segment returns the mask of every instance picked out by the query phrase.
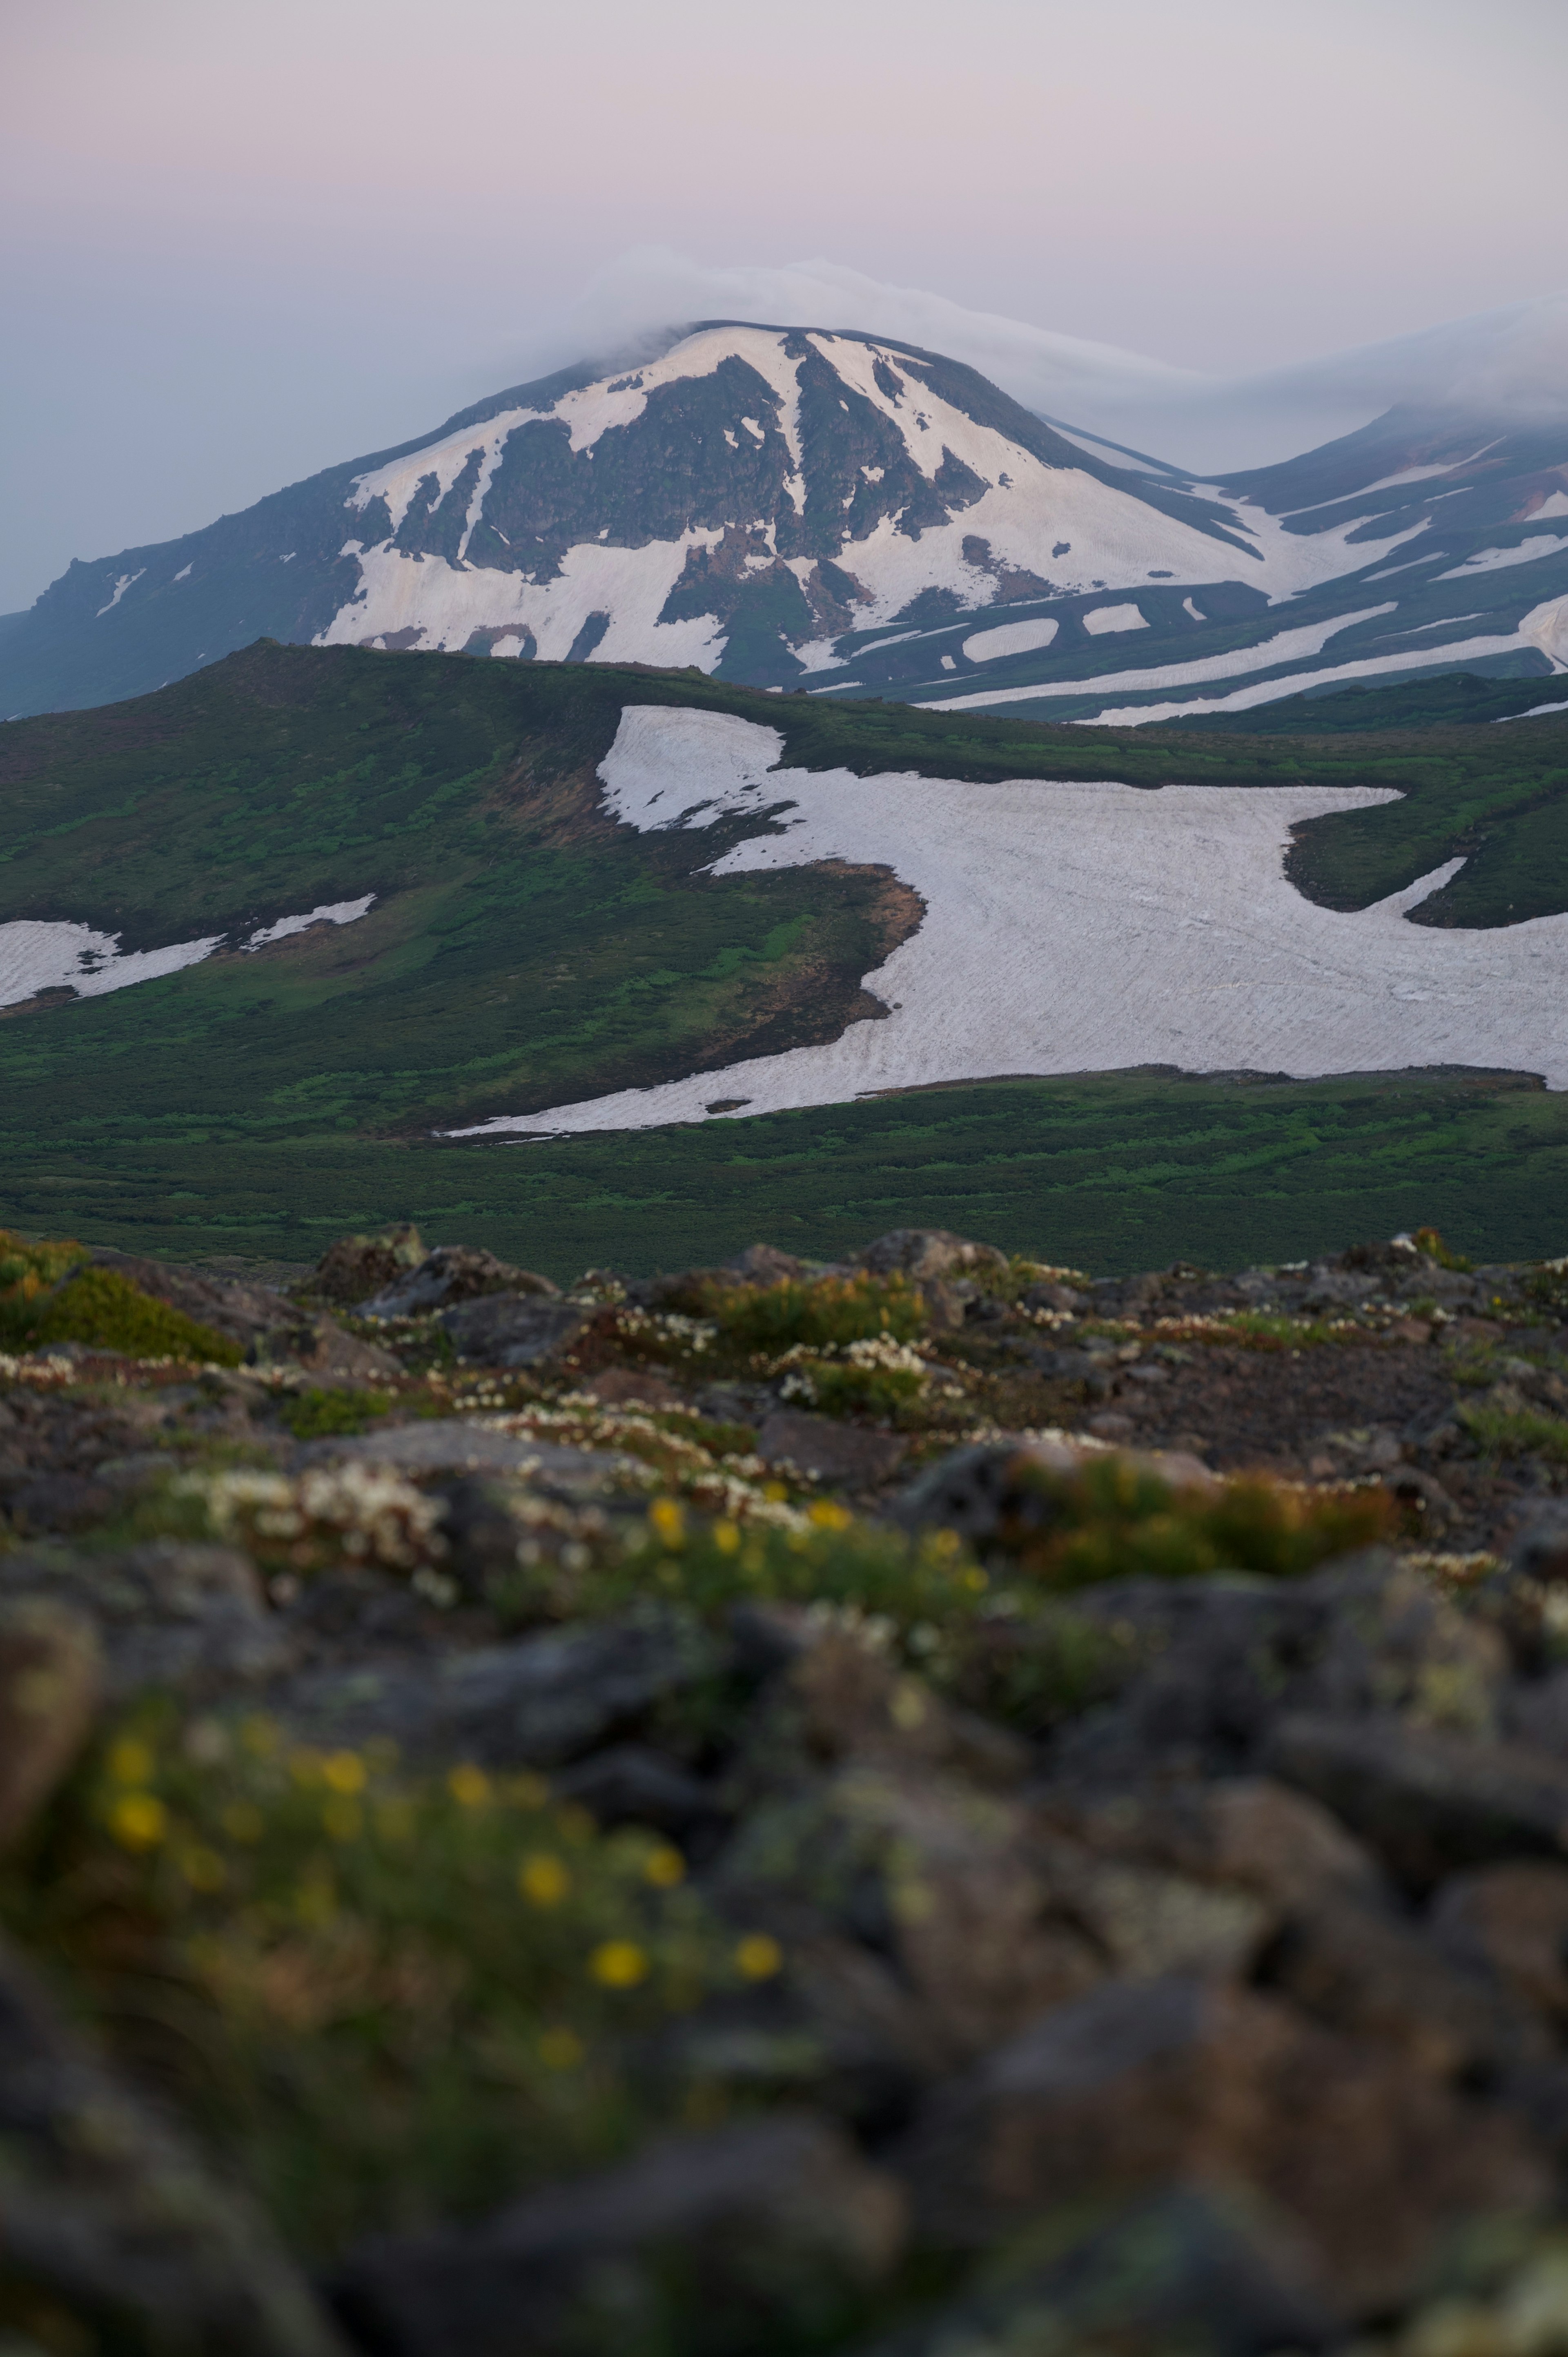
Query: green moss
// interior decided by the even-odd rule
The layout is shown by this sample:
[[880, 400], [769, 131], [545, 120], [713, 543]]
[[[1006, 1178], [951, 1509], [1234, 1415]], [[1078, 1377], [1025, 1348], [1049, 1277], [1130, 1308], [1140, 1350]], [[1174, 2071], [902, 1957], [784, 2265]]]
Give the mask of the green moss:
[[1568, 1463], [1568, 1421], [1542, 1411], [1491, 1408], [1479, 1405], [1466, 1405], [1457, 1409], [1459, 1420], [1484, 1449], [1504, 1456], [1538, 1455], [1555, 1462]]
[[282, 1400], [279, 1408], [280, 1422], [299, 1440], [361, 1433], [392, 1406], [392, 1396], [382, 1393], [307, 1388]]
[[717, 1324], [723, 1340], [738, 1350], [777, 1354], [798, 1346], [817, 1349], [884, 1336], [906, 1342], [923, 1330], [929, 1318], [923, 1296], [901, 1278], [886, 1280], [857, 1276], [801, 1282], [788, 1280], [769, 1286], [707, 1286], [702, 1293], [703, 1310]]
[[37, 1350], [51, 1343], [74, 1342], [141, 1359], [169, 1358], [230, 1366], [240, 1364], [243, 1352], [231, 1341], [141, 1289], [113, 1270], [85, 1266], [48, 1294], [28, 1297], [21, 1290], [0, 1304], [0, 1332], [16, 1346]]

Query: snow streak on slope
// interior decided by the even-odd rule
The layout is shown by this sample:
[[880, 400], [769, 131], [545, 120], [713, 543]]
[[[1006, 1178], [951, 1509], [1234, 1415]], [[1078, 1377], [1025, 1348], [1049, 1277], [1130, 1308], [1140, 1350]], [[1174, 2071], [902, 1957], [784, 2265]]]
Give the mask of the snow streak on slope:
[[1456, 872], [1457, 860], [1359, 914], [1331, 912], [1305, 900], [1284, 878], [1282, 858], [1294, 823], [1323, 813], [1397, 799], [1383, 789], [1229, 789], [1014, 782], [997, 785], [779, 770], [779, 732], [721, 715], [629, 706], [600, 772], [613, 814], [638, 828], [710, 825], [720, 815], [781, 810], [784, 832], [754, 834], [713, 864], [717, 874], [835, 860], [891, 866], [926, 901], [925, 921], [865, 983], [891, 1009], [886, 1020], [856, 1022], [833, 1044], [746, 1060], [672, 1083], [489, 1122], [460, 1135], [548, 1135], [703, 1120], [715, 1102], [739, 1099], [741, 1114], [847, 1101], [872, 1092], [986, 1076], [1090, 1071], [1166, 1062], [1192, 1071], [1255, 1068], [1306, 1076], [1452, 1062], [1541, 1072], [1552, 1088], [1568, 1088], [1568, 916], [1476, 933], [1408, 924], [1404, 914]]
[[[1358, 624], [1397, 610], [1391, 601], [1324, 621], [1277, 633], [1261, 644], [1188, 662], [1007, 689], [977, 692], [948, 697], [918, 699], [926, 709], [954, 710], [1053, 696], [1075, 696], [1183, 685], [1273, 667], [1318, 653], [1331, 638]], [[1281, 687], [1281, 693], [1294, 692], [1294, 682]]]
[[[222, 933], [143, 952], [121, 952], [118, 935], [109, 935], [77, 922], [16, 920], [0, 924], [0, 1006], [19, 1004], [44, 991], [69, 988], [81, 998], [98, 996], [183, 970], [209, 957], [227, 939]], [[285, 917], [248, 935], [238, 946], [250, 952], [321, 923], [348, 924], [365, 915], [375, 899], [373, 892], [353, 901], [321, 905], [308, 912]]]
[[[1545, 654], [1554, 671], [1568, 668], [1568, 598], [1535, 608], [1509, 637], [1477, 637], [1447, 645], [1400, 651], [1311, 672], [1297, 672], [1218, 697], [1187, 699], [1182, 702], [1105, 708], [1077, 725], [1137, 726], [1201, 713], [1249, 710], [1263, 703], [1359, 679], [1373, 679], [1412, 669], [1450, 669], [1458, 664], [1533, 651]], [[967, 700], [981, 703], [1004, 699], [978, 696]], [[1137, 684], [1129, 679], [1120, 684]]]

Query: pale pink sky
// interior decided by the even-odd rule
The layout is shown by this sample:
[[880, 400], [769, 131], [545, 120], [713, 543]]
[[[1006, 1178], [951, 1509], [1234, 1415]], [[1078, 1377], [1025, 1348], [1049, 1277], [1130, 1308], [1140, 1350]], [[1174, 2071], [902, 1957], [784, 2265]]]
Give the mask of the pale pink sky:
[[[0, 611], [24, 604], [69, 560], [191, 528], [308, 470], [431, 427], [456, 406], [573, 351], [572, 305], [631, 247], [665, 245], [705, 266], [777, 268], [814, 255], [876, 279], [1214, 374], [1247, 373], [1550, 293], [1568, 282], [1568, 4], [1555, 0], [801, 0], [771, 8], [725, 0], [6, 0], [0, 7]], [[604, 329], [605, 296], [578, 317]]]

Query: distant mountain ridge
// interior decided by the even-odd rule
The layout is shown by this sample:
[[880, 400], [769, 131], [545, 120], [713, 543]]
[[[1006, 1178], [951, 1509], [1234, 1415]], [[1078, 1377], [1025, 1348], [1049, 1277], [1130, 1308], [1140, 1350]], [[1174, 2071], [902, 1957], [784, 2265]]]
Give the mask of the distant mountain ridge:
[[658, 359], [614, 374], [585, 365], [491, 396], [419, 440], [331, 468], [183, 538], [70, 566], [26, 616], [0, 618], [0, 715], [82, 706], [145, 692], [263, 636], [294, 642], [687, 666], [755, 685], [1007, 709], [1051, 719], [1168, 717], [1257, 703], [1317, 684], [1447, 665], [1527, 678], [1568, 665], [1568, 430], [1543, 424], [1487, 432], [1474, 419], [1403, 411], [1289, 463], [1209, 484], [1026, 410], [967, 365], [883, 336], [712, 321], [678, 337]]

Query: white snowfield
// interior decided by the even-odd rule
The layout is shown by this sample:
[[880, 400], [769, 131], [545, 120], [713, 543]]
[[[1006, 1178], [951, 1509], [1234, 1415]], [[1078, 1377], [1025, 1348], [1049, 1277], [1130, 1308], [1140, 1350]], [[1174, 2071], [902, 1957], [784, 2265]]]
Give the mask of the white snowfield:
[[1128, 603], [1092, 609], [1082, 616], [1083, 629], [1091, 635], [1108, 634], [1148, 627], [1147, 619], [1136, 604]]
[[1339, 914], [1310, 903], [1285, 880], [1282, 862], [1293, 826], [1313, 816], [1398, 799], [1383, 789], [1162, 789], [1021, 781], [982, 786], [908, 776], [779, 770], [779, 732], [721, 715], [629, 706], [600, 771], [610, 813], [639, 829], [708, 826], [722, 815], [781, 811], [784, 833], [757, 833], [712, 864], [717, 875], [835, 859], [892, 867], [926, 902], [923, 923], [865, 983], [891, 1013], [853, 1024], [838, 1041], [452, 1133], [533, 1136], [704, 1120], [715, 1101], [741, 1099], [740, 1117], [938, 1082], [1171, 1064], [1189, 1071], [1262, 1069], [1304, 1077], [1448, 1063], [1529, 1071], [1568, 1089], [1568, 915], [1536, 920], [1500, 931], [1462, 931], [1409, 924], [1405, 913], [1455, 873], [1457, 859], [1361, 913]]
[[[658, 386], [709, 375], [732, 356], [753, 367], [774, 393], [792, 470], [786, 486], [798, 511], [806, 500], [797, 361], [786, 355], [784, 332], [745, 326], [696, 331], [640, 370], [564, 394], [549, 410], [512, 409], [357, 477], [345, 507], [353, 519], [384, 498], [395, 533], [432, 476], [436, 505], [477, 453], [479, 463], [456, 563], [349, 537], [342, 552], [359, 558], [360, 585], [314, 643], [372, 645], [413, 630], [425, 649], [458, 650], [478, 629], [505, 632], [491, 651], [518, 653], [531, 632], [541, 658], [564, 659], [591, 615], [607, 614], [610, 626], [589, 659], [716, 668], [726, 634], [713, 614], [669, 624], [657, 619], [693, 548], [714, 546], [720, 529], [691, 529], [681, 540], [629, 548], [582, 542], [566, 553], [560, 575], [548, 581], [470, 563], [467, 552], [510, 434], [546, 418], [566, 425], [573, 451], [592, 450], [605, 433], [632, 425]], [[1365, 519], [1348, 518], [1323, 535], [1290, 534], [1277, 520], [1210, 487], [1200, 487], [1247, 553], [1071, 466], [1054, 467], [920, 385], [897, 350], [814, 332], [805, 341], [897, 428], [911, 458], [929, 480], [950, 451], [987, 485], [978, 501], [911, 538], [887, 516], [865, 538], [843, 540], [837, 555], [866, 594], [855, 621], [863, 630], [889, 623], [925, 590], [950, 589], [967, 610], [992, 606], [997, 595], [996, 567], [1035, 572], [1069, 593], [1140, 587], [1155, 570], [1180, 581], [1245, 580], [1278, 599], [1373, 561], [1411, 533], [1348, 548], [1347, 537]], [[832, 661], [831, 641], [799, 650], [809, 668]], [[878, 361], [901, 380], [902, 393], [888, 393], [875, 380]], [[977, 538], [989, 545], [989, 564], [970, 562], [963, 544]], [[784, 559], [803, 583], [816, 559]], [[775, 526], [763, 522], [770, 551]]]
[[[93, 997], [179, 971], [210, 957], [227, 937], [220, 934], [142, 952], [121, 952], [119, 938], [76, 922], [16, 920], [0, 924], [0, 1006], [18, 1004], [47, 989], [71, 988], [79, 997]], [[372, 892], [356, 900], [319, 906], [309, 912], [285, 917], [248, 935], [239, 946], [248, 952], [302, 931], [315, 923], [347, 924], [366, 914], [376, 897]]]
[[[965, 637], [961, 650], [966, 659], [972, 662], [990, 661], [1043, 649], [1057, 637], [1059, 626], [1056, 619], [1043, 619], [993, 627]], [[860, 649], [863, 654], [899, 642], [897, 638], [878, 642], [876, 650]]]

